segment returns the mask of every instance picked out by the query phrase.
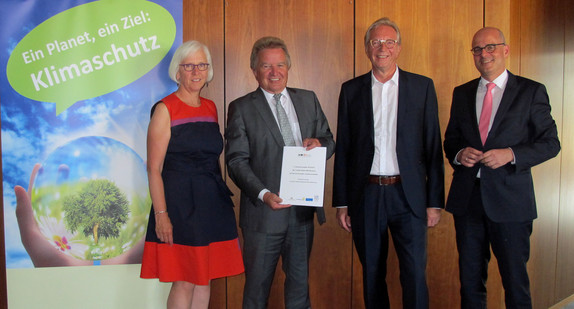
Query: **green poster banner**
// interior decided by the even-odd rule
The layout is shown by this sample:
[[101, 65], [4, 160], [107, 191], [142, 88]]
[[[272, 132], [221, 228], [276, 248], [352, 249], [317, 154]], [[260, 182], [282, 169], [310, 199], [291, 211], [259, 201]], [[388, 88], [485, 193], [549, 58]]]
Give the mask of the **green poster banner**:
[[181, 42], [182, 2], [173, 0], [165, 1], [125, 0], [76, 1], [5, 0], [0, 7], [0, 64], [3, 69], [0, 78], [0, 87], [3, 190], [6, 260], [7, 269], [19, 268], [139, 263], [150, 206], [145, 165], [145, 139], [151, 105], [175, 90], [176, 86], [168, 77], [168, 66], [173, 52]]

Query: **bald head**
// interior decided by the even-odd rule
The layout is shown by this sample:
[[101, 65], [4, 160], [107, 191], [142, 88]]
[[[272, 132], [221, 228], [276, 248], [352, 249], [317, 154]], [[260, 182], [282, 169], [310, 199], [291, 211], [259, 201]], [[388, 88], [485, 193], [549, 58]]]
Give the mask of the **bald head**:
[[494, 36], [498, 36], [499, 42], [504, 43], [506, 43], [505, 38], [503, 33], [500, 29], [493, 27], [485, 27], [477, 31], [473, 37], [473, 41], [472, 47], [475, 47], [475, 39], [479, 36], [484, 34], [487, 33]]

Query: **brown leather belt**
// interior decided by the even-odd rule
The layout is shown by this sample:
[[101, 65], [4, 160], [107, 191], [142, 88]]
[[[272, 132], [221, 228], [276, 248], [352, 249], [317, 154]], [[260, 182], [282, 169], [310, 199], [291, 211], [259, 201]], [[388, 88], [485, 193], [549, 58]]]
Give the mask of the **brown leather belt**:
[[400, 175], [390, 176], [385, 176], [369, 175], [369, 183], [371, 183], [379, 185], [384, 185], [384, 186], [388, 185], [392, 185], [401, 182], [401, 179]]

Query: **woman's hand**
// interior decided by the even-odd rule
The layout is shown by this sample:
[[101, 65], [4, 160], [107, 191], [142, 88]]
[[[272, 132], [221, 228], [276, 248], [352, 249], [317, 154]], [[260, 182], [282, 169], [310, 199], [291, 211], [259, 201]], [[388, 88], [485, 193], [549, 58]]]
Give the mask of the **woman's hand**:
[[167, 212], [163, 212], [155, 215], [156, 222], [156, 226], [155, 230], [157, 236], [161, 241], [170, 245], [173, 245], [173, 228], [169, 217]]

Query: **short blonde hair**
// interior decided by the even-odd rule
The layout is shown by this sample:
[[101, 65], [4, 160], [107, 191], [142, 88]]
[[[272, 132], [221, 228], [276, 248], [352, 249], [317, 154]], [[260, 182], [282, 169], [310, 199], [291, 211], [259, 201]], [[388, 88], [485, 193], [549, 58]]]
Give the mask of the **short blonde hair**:
[[202, 49], [206, 56], [209, 65], [208, 70], [207, 82], [211, 81], [213, 77], [213, 70], [212, 59], [209, 50], [206, 45], [194, 40], [190, 40], [192, 41], [187, 41], [177, 48], [171, 60], [168, 71], [169, 77], [175, 82], [179, 84], [179, 82], [177, 79], [177, 74], [179, 70], [179, 66], [184, 59]]

